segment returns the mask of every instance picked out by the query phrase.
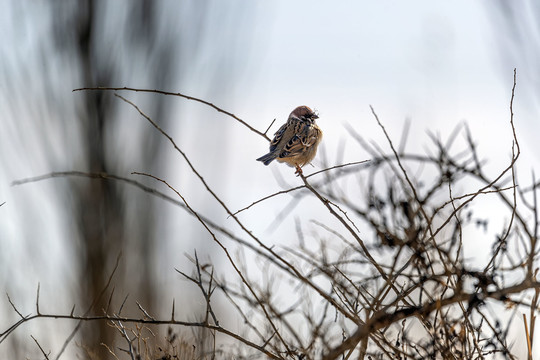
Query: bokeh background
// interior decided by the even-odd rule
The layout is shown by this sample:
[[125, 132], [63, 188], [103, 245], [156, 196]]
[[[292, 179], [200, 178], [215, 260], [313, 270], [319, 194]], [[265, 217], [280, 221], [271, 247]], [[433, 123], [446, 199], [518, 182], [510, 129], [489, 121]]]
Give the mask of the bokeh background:
[[[185, 255], [196, 252], [205, 263], [211, 261], [227, 275], [227, 262], [203, 227], [181, 209], [125, 184], [66, 176], [12, 187], [13, 181], [59, 171], [105, 172], [134, 179], [167, 192], [163, 185], [131, 174], [132, 170], [153, 173], [178, 188], [195, 209], [234, 231], [234, 224], [210, 196], [172, 146], [132, 108], [108, 92], [71, 92], [75, 88], [97, 86], [123, 86], [179, 92], [209, 101], [231, 112], [263, 132], [277, 118], [269, 133], [273, 134], [295, 106], [305, 104], [318, 110], [325, 137], [313, 169], [369, 158], [349, 135], [347, 125], [386, 149], [387, 144], [368, 107], [372, 104], [392, 137], [399, 139], [406, 121], [410, 122], [408, 150], [425, 151], [429, 143], [428, 130], [445, 139], [459, 123], [467, 122], [480, 150], [495, 173], [509, 162], [512, 141], [508, 112], [514, 67], [518, 81], [514, 107], [516, 128], [522, 151], [520, 167], [527, 176], [538, 166], [540, 71], [540, 5], [532, 0], [435, 2], [431, 1], [241, 1], [26, 1], [4, 0], [0, 2], [0, 182], [0, 214], [0, 285], [24, 315], [35, 312], [36, 291], [39, 283], [41, 311], [68, 313], [74, 304], [82, 312], [100, 292], [121, 253], [114, 284], [120, 302], [128, 293], [131, 306], [137, 301], [154, 314], [167, 316], [175, 298], [178, 319], [197, 320], [205, 309], [201, 296], [174, 271], [175, 267], [189, 273], [192, 265]], [[231, 209], [237, 210], [266, 195], [282, 189], [283, 184], [300, 185], [290, 168], [276, 164], [266, 167], [253, 160], [267, 151], [266, 141], [232, 119], [200, 103], [155, 94], [122, 92], [174, 138], [209, 184]], [[288, 244], [295, 238], [295, 221], [324, 216], [327, 211], [308, 202], [292, 203], [290, 196], [276, 197], [240, 215], [267, 244]], [[68, 321], [37, 321], [22, 326], [0, 346], [0, 357], [21, 358], [39, 355], [31, 334], [56, 355], [75, 324]], [[112, 331], [104, 324], [87, 324], [79, 333], [88, 344], [97, 344]], [[5, 295], [0, 297], [0, 332], [18, 320]], [[480, 241], [466, 246], [471, 257], [483, 253]], [[490, 225], [493, 232], [503, 226], [496, 221]], [[287, 216], [276, 222], [276, 217], [286, 209]], [[78, 352], [76, 344], [67, 351]]]

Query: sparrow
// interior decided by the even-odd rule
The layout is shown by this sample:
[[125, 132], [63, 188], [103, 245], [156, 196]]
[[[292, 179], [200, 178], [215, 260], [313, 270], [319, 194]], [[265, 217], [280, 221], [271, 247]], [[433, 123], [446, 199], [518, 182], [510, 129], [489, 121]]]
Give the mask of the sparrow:
[[302, 174], [301, 168], [312, 161], [316, 154], [318, 146], [322, 138], [322, 130], [316, 125], [315, 120], [320, 117], [307, 106], [299, 106], [291, 112], [286, 123], [279, 128], [270, 144], [269, 153], [257, 159], [257, 161], [261, 161], [265, 165], [269, 165], [275, 158], [279, 162], [284, 162], [291, 166], [296, 167], [296, 174]]

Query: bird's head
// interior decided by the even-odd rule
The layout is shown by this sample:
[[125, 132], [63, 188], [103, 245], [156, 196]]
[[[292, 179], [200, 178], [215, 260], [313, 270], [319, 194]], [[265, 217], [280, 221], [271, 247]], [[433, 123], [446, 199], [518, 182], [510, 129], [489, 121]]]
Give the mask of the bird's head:
[[294, 117], [306, 122], [313, 123], [316, 121], [314, 120], [320, 117], [313, 110], [307, 106], [298, 106], [298, 107], [294, 109], [291, 113], [289, 117], [291, 118]]

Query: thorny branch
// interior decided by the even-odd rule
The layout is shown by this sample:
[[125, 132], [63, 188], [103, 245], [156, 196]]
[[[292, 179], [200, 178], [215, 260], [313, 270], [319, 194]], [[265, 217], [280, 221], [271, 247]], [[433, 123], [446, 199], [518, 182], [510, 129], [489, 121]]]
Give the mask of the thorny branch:
[[147, 318], [127, 317], [111, 315], [82, 316], [70, 314], [50, 314], [42, 313], [26, 317], [20, 324], [15, 325], [6, 331], [0, 333], [0, 342], [4, 341], [11, 332], [24, 323], [37, 319], [61, 319], [72, 320], [81, 322], [90, 321], [110, 321], [124, 324], [128, 323], [141, 324], [166, 325], [174, 325], [190, 327], [202, 327], [222, 333], [262, 352], [271, 358], [275, 359], [279, 358], [261, 347], [251, 342], [239, 335], [227, 329], [217, 325], [206, 324], [203, 322], [188, 322], [169, 319], [155, 320]]

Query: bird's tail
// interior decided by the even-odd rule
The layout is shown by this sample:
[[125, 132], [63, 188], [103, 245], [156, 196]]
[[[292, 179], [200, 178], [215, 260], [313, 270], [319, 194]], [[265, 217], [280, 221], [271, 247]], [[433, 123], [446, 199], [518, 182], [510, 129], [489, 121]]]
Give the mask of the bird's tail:
[[269, 165], [273, 160], [277, 158], [277, 154], [272, 152], [271, 152], [255, 160], [263, 162], [264, 165]]

